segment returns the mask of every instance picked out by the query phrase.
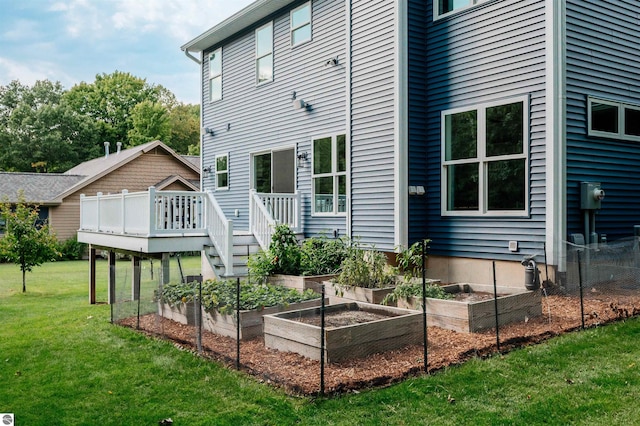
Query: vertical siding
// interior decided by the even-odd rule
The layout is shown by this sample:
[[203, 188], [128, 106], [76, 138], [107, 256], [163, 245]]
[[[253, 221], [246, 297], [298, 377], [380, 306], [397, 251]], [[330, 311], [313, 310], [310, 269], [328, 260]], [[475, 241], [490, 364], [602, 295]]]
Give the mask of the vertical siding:
[[[484, 2], [464, 11], [436, 21], [432, 20], [432, 1], [428, 1], [427, 46], [427, 145], [425, 165], [427, 172], [426, 195], [428, 202], [426, 217], [427, 236], [432, 239], [431, 252], [439, 255], [513, 260], [521, 258], [522, 254], [541, 252], [545, 238], [545, 38], [544, 0], [528, 1], [504, 0]], [[480, 218], [442, 217], [440, 210], [441, 164], [440, 115], [443, 110], [528, 94], [530, 99], [529, 140], [530, 218]], [[507, 250], [509, 240], [519, 241], [520, 252], [514, 255]]]
[[[253, 29], [223, 44], [223, 100], [211, 104], [205, 99], [203, 107], [203, 126], [213, 128], [216, 136], [204, 135], [203, 160], [205, 166], [212, 165], [216, 154], [229, 153], [229, 191], [217, 191], [215, 195], [228, 217], [232, 218], [237, 229], [248, 228], [248, 202], [250, 183], [250, 154], [271, 148], [292, 147], [311, 155], [311, 138], [346, 133], [346, 87], [345, 64], [346, 52], [345, 29], [345, 2], [330, 0], [313, 0], [312, 5], [312, 41], [292, 48], [289, 35], [289, 13], [298, 3], [273, 15], [274, 41], [274, 81], [257, 87], [255, 81], [254, 34]], [[343, 235], [347, 224], [344, 217], [322, 218], [310, 216], [311, 170], [309, 161], [306, 167], [297, 169], [297, 188], [303, 196], [303, 222], [306, 234], [330, 233], [336, 228]], [[312, 111], [293, 110], [291, 96], [293, 91], [312, 106]], [[203, 61], [203, 93], [208, 94], [208, 63]], [[327, 60], [339, 57], [339, 66], [327, 66]], [[213, 178], [204, 180], [204, 189], [213, 189]], [[203, 57], [208, 58], [208, 53], [219, 46], [212, 46]], [[236, 208], [240, 213], [238, 217], [232, 216]]]
[[583, 1], [569, 0], [567, 4], [567, 39], [566, 43], [567, 69], [567, 215], [569, 233], [584, 233], [579, 196], [580, 181], [601, 181], [606, 192], [606, 197], [596, 219], [596, 232], [607, 234], [609, 240], [633, 235], [633, 225], [640, 224], [638, 213], [640, 204], [640, 143], [587, 136], [587, 97], [590, 95], [607, 99], [640, 105], [640, 2], [633, 0], [597, 0]]
[[[425, 166], [429, 161], [440, 162], [440, 155], [433, 158], [427, 156], [427, 120], [425, 120], [427, 107], [427, 28], [425, 24], [431, 15], [427, 2], [420, 0], [409, 0], [408, 7], [409, 12], [408, 21], [408, 71], [409, 85], [408, 96], [409, 156], [408, 160], [409, 172], [409, 185], [420, 185], [427, 188], [429, 184]], [[409, 195], [409, 242], [412, 243], [418, 240], [429, 237], [426, 218], [428, 206], [431, 202], [424, 196]]]
[[351, 147], [352, 235], [383, 250], [392, 250], [394, 243], [394, 204], [395, 200], [394, 185], [394, 156], [395, 92], [395, 17], [394, 0], [353, 0], [352, 5], [352, 71], [351, 92], [352, 96]]

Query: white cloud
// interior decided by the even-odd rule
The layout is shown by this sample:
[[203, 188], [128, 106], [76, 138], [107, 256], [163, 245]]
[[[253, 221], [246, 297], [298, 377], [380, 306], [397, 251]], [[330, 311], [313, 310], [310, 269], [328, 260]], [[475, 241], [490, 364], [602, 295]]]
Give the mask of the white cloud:
[[0, 57], [0, 77], [1, 75], [0, 85], [5, 85], [14, 80], [19, 80], [21, 84], [31, 86], [37, 81], [47, 79], [53, 81], [60, 81], [67, 89], [69, 84], [75, 80], [58, 68], [55, 64], [45, 61], [19, 62], [5, 58]]

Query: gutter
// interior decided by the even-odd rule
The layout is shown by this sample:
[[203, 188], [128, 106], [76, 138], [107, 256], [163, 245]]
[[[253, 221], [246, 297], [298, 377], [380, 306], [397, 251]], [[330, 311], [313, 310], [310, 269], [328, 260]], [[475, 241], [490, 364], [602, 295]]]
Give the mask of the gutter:
[[202, 61], [196, 57], [191, 54], [188, 49], [184, 49], [184, 52], [187, 57], [198, 64], [199, 65], [203, 64], [202, 63]]

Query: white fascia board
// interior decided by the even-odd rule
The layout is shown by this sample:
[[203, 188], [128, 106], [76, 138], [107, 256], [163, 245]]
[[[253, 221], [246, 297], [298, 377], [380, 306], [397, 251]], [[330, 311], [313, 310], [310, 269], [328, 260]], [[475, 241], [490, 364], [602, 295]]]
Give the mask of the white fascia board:
[[246, 29], [283, 8], [295, 2], [295, 0], [257, 0], [225, 20], [181, 46], [181, 50], [187, 52], [201, 52]]
[[546, 242], [547, 260], [549, 264], [557, 266], [559, 272], [566, 272], [566, 248], [565, 239], [567, 227], [566, 218], [566, 190], [567, 186], [566, 169], [566, 59], [565, 51], [566, 27], [566, 4], [564, 0], [545, 0], [546, 42], [546, 129], [546, 205]]

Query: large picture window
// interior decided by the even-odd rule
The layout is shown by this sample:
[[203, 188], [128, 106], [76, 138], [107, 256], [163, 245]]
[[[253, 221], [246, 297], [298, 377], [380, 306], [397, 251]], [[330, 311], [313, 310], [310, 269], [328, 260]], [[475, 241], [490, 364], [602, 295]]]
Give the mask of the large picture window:
[[209, 98], [210, 102], [213, 102], [222, 99], [222, 49], [220, 48], [212, 52], [209, 56]]
[[589, 97], [588, 100], [588, 111], [589, 135], [609, 138], [640, 141], [640, 105], [634, 105], [613, 101]]
[[257, 29], [255, 34], [256, 44], [256, 67], [257, 83], [259, 84], [271, 81], [273, 80], [273, 27], [272, 23], [269, 23]]
[[311, 40], [312, 36], [312, 31], [311, 16], [312, 12], [311, 7], [311, 2], [307, 2], [291, 11], [290, 19], [291, 33], [291, 45], [295, 46]]
[[347, 210], [346, 138], [345, 134], [336, 136], [313, 139], [312, 175], [313, 183], [313, 214], [345, 214]]
[[528, 101], [525, 97], [505, 102], [488, 104], [472, 108], [446, 111], [442, 113], [442, 211], [443, 215], [460, 216], [494, 215], [517, 216], [526, 215], [528, 207], [528, 163], [527, 158], [528, 144]]

